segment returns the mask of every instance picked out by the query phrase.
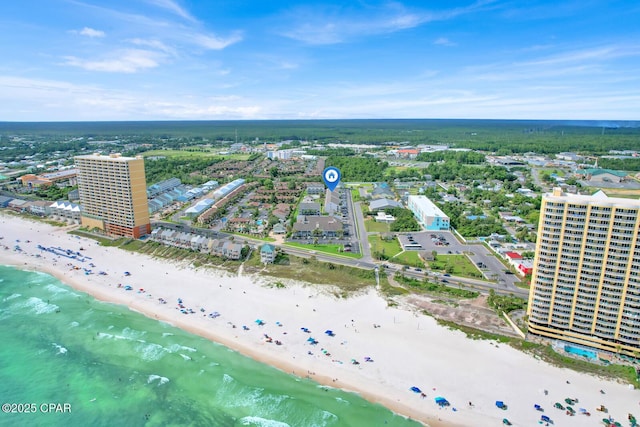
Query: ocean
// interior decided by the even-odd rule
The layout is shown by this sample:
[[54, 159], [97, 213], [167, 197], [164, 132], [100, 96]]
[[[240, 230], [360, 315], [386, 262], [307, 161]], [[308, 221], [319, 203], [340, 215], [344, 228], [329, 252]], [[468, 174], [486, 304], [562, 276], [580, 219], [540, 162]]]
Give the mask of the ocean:
[[382, 406], [370, 403], [355, 394], [323, 386], [309, 380], [296, 377], [260, 363], [218, 344], [131, 311], [125, 307], [98, 301], [86, 294], [74, 290], [47, 274], [0, 266], [0, 392], [2, 407], [0, 425], [23, 426], [230, 426], [416, 426], [421, 425], [393, 413]]

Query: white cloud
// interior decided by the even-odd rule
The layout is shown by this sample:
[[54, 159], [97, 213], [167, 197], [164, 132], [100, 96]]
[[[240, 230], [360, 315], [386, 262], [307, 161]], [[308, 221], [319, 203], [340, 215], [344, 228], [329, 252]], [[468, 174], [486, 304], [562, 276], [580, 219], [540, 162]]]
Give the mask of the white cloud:
[[0, 75], [0, 114], [4, 120], [29, 121], [68, 120], [130, 120], [205, 119], [241, 119], [264, 118], [262, 101], [257, 102], [237, 95], [227, 95], [211, 96], [195, 93], [146, 91], [142, 88], [127, 90], [77, 84], [61, 81]]
[[459, 16], [479, 11], [488, 7], [495, 0], [480, 0], [468, 6], [433, 12], [421, 10], [409, 11], [402, 5], [398, 3], [386, 3], [379, 7], [370, 7], [363, 10], [356, 10], [336, 7], [330, 8], [318, 6], [307, 6], [294, 9], [285, 16], [287, 30], [280, 31], [283, 36], [311, 44], [317, 45], [342, 43], [354, 38], [371, 35], [391, 33], [412, 28], [431, 22], [450, 20]]
[[88, 27], [84, 27], [83, 29], [78, 32], [78, 34], [92, 38], [98, 38], [105, 37], [105, 32], [100, 30], [98, 30]]
[[136, 38], [128, 41], [138, 46], [142, 46], [151, 48], [173, 55], [177, 54], [176, 53], [175, 49], [167, 45], [161, 41], [154, 39], [149, 40], [145, 39]]
[[182, 7], [176, 2], [172, 0], [147, 0], [147, 2], [156, 6], [166, 9], [175, 14], [185, 19], [190, 21], [195, 22], [196, 20], [187, 10]]
[[445, 37], [438, 37], [433, 43], [434, 45], [449, 46], [455, 46], [458, 44], [454, 42]]
[[214, 50], [221, 50], [229, 46], [242, 40], [242, 36], [238, 31], [226, 39], [212, 35], [200, 33], [191, 35], [190, 39], [196, 44], [207, 49]]
[[91, 71], [111, 72], [122, 73], [134, 73], [146, 69], [158, 67], [162, 55], [157, 52], [139, 49], [123, 49], [115, 52], [108, 58], [97, 60], [82, 59], [74, 56], [70, 56], [66, 57], [66, 65], [78, 67]]

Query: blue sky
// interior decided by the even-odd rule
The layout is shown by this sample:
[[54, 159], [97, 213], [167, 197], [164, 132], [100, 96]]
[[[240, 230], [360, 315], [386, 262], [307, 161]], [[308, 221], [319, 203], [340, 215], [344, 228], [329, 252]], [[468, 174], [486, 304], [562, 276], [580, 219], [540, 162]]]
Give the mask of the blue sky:
[[400, 1], [178, 0], [24, 0], [0, 2], [0, 121], [268, 119], [387, 118], [592, 119], [640, 120], [640, 4], [636, 1], [558, 0]]

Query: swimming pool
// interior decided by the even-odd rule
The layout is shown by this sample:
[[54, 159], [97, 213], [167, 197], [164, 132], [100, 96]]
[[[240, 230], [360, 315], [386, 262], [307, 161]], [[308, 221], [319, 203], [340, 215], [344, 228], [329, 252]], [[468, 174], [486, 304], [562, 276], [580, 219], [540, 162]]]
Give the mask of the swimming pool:
[[594, 351], [584, 349], [579, 347], [575, 347], [570, 345], [565, 345], [564, 348], [565, 352], [578, 355], [581, 356], [591, 359], [596, 360], [597, 358], [597, 353]]

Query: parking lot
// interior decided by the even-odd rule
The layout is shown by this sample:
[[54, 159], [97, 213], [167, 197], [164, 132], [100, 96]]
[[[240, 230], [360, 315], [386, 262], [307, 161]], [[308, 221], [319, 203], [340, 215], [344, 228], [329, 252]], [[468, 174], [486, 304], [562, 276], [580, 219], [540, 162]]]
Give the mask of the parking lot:
[[464, 244], [459, 242], [452, 232], [448, 231], [421, 231], [423, 232], [400, 233], [397, 236], [403, 250], [410, 250], [425, 251], [429, 253], [435, 252], [440, 255], [459, 254], [466, 254], [470, 259], [479, 269], [487, 280], [495, 280], [504, 285], [513, 285], [521, 280], [516, 275], [505, 273], [508, 271], [499, 259], [488, 249], [484, 245], [478, 244]]

